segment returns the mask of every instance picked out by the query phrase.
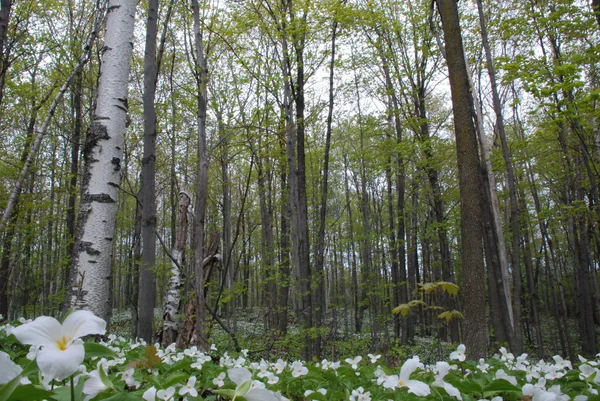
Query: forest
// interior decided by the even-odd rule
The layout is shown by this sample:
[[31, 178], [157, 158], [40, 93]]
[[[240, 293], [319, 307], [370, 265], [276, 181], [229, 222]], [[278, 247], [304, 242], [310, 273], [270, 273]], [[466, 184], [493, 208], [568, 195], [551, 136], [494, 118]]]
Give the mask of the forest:
[[[500, 361], [515, 361], [506, 355], [582, 362], [597, 357], [600, 324], [600, 124], [600, 1], [594, 0], [92, 0], [0, 0], [0, 322], [11, 327], [40, 316], [67, 317], [69, 309], [89, 311], [106, 324], [106, 332], [160, 346], [207, 352], [212, 348], [262, 358], [301, 358], [306, 361], [378, 354], [392, 367], [417, 354], [432, 364], [455, 351], [475, 362], [501, 349]], [[233, 390], [204, 391], [206, 399], [270, 400], [273, 393], [251, 396], [245, 371], [228, 374]], [[513, 389], [474, 390], [462, 383], [467, 399], [517, 396]], [[363, 400], [391, 398], [363, 387], [339, 399]], [[273, 399], [313, 399], [282, 388]], [[600, 381], [579, 366], [592, 396]], [[0, 344], [0, 350], [15, 358], [28, 352]], [[24, 342], [17, 327], [10, 343]], [[146, 364], [165, 354], [150, 352]], [[315, 392], [315, 399], [338, 399]], [[412, 388], [414, 396], [429, 395]]]

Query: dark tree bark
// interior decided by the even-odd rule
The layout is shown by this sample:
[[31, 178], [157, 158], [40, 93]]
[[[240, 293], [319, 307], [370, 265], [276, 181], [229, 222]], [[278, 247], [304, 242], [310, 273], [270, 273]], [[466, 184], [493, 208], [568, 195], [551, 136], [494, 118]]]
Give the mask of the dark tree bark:
[[157, 23], [158, 15], [158, 0], [149, 0], [148, 7], [147, 25], [144, 62], [144, 93], [143, 98], [144, 120], [144, 144], [142, 164], [142, 188], [141, 192], [142, 212], [142, 257], [138, 309], [138, 322], [137, 335], [146, 341], [151, 343], [153, 332], [154, 307], [156, 302], [156, 286], [154, 270], [156, 254], [156, 240], [155, 236], [156, 226], [155, 176], [156, 172], [155, 166], [156, 154], [156, 113], [154, 105], [156, 86], [156, 73], [157, 69], [156, 60]]
[[[322, 174], [321, 197], [319, 215], [319, 221], [316, 244], [315, 271], [315, 279], [317, 286], [314, 298], [315, 316], [315, 326], [321, 328], [326, 306], [325, 298], [324, 269], [325, 237], [325, 232], [328, 192], [329, 168], [329, 157], [330, 153], [333, 115], [334, 105], [334, 75], [336, 48], [336, 42], [338, 22], [334, 15], [332, 31], [331, 48], [331, 56], [329, 68], [329, 94], [327, 124], [323, 166]], [[314, 352], [316, 356], [321, 354], [321, 338], [319, 335], [315, 342]]]
[[514, 325], [512, 339], [512, 350], [517, 354], [521, 354], [523, 345], [520, 321], [521, 319], [521, 299], [520, 295], [522, 286], [521, 281], [520, 255], [519, 251], [520, 247], [520, 238], [519, 209], [515, 184], [515, 176], [512, 162], [510, 156], [502, 111], [502, 106], [496, 81], [496, 76], [494, 64], [489, 44], [485, 19], [481, 0], [477, 1], [482, 41], [485, 52], [488, 72], [492, 93], [493, 106], [496, 118], [496, 129], [501, 142], [503, 156], [506, 167], [510, 204], [510, 217], [512, 240], [511, 260], [512, 264], [514, 292], [513, 303]]
[[[292, 252], [297, 282], [297, 294], [299, 298], [299, 322], [302, 329], [308, 329], [313, 327], [312, 295], [311, 296], [312, 271], [310, 263], [310, 249], [308, 225], [308, 213], [306, 187], [305, 130], [305, 94], [304, 90], [305, 80], [304, 51], [306, 35], [303, 29], [294, 29], [289, 39], [288, 34], [288, 25], [306, 24], [307, 10], [302, 10], [302, 15], [298, 17], [292, 1], [282, 2], [283, 19], [278, 22], [279, 29], [282, 36], [284, 91], [284, 106], [287, 138], [286, 144], [289, 176], [291, 219], [291, 234]], [[309, 358], [313, 351], [313, 345], [310, 340], [305, 344], [304, 355], [305, 359]], [[295, 58], [293, 66], [292, 61], [292, 54]]]
[[[73, 250], [75, 234], [76, 212], [77, 187], [79, 168], [79, 160], [80, 146], [83, 129], [83, 107], [81, 99], [83, 87], [82, 78], [82, 72], [78, 71], [72, 86], [72, 105], [74, 116], [74, 122], [73, 131], [71, 135], [71, 154], [70, 165], [69, 194], [66, 220], [67, 232], [67, 266], [70, 266], [70, 260]], [[68, 288], [69, 274], [69, 269], [66, 267], [63, 279], [64, 289]]]
[[5, 44], [8, 38], [8, 28], [10, 20], [11, 9], [13, 4], [13, 0], [1, 0], [0, 3], [0, 105], [2, 104], [4, 91], [4, 85], [5, 81], [6, 73], [8, 69], [7, 55], [5, 53]]
[[194, 19], [194, 32], [195, 44], [196, 76], [198, 88], [197, 98], [198, 102], [197, 107], [198, 157], [196, 191], [196, 200], [194, 214], [194, 258], [193, 262], [195, 277], [194, 283], [196, 308], [195, 327], [197, 345], [202, 349], [208, 349], [207, 330], [205, 320], [207, 313], [204, 291], [205, 286], [203, 261], [205, 256], [204, 249], [205, 227], [208, 181], [208, 169], [209, 165], [206, 138], [207, 103], [208, 99], [207, 89], [208, 73], [200, 24], [200, 14], [198, 0], [192, 0]]
[[[291, 245], [290, 236], [290, 222], [291, 216], [289, 196], [290, 190], [287, 178], [288, 174], [286, 170], [286, 166], [283, 166], [280, 175], [280, 190], [282, 195], [280, 211], [280, 236], [279, 247], [280, 253], [279, 258], [280, 272], [282, 279], [278, 292], [278, 328], [281, 333], [287, 333], [288, 317], [289, 293], [290, 281], [290, 249]], [[285, 153], [285, 138], [280, 140], [281, 148], [281, 153]]]
[[481, 202], [481, 170], [476, 132], [473, 117], [474, 109], [466, 65], [457, 5], [455, 0], [436, 0], [442, 21], [452, 97], [458, 163], [461, 213], [462, 275], [462, 288], [465, 322], [464, 342], [469, 356], [474, 359], [485, 357], [487, 349], [486, 342], [485, 301], [485, 285], [482, 243], [483, 229]]
[[360, 311], [359, 301], [361, 298], [361, 289], [358, 280], [356, 254], [354, 236], [354, 220], [351, 206], [349, 180], [348, 171], [349, 171], [348, 158], [347, 154], [344, 154], [344, 170], [345, 196], [347, 215], [348, 233], [349, 237], [348, 246], [348, 252], [351, 256], [349, 262], [351, 265], [351, 278], [352, 284], [351, 289], [354, 313], [354, 329], [356, 333], [360, 333], [362, 328], [362, 317]]

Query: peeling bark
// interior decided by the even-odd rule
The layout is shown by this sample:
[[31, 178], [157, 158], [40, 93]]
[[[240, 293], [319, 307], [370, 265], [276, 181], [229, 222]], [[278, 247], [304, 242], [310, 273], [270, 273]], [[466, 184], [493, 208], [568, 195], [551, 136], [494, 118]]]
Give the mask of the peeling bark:
[[97, 100], [93, 124], [90, 128], [84, 149], [85, 171], [82, 182], [82, 194], [72, 266], [70, 306], [89, 310], [106, 319], [110, 313], [111, 301], [110, 292], [113, 240], [121, 175], [121, 161], [126, 129], [127, 97], [136, 2], [132, 0], [110, 0], [109, 5]]

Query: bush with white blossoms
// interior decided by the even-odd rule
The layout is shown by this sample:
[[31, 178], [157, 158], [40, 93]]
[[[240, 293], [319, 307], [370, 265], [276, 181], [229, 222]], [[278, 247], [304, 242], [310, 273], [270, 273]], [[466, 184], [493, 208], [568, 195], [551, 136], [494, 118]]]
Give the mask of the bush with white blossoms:
[[[89, 312], [75, 311], [62, 322], [48, 316], [0, 327], [0, 401], [25, 400], [106, 400], [119, 401], [193, 400], [280, 401], [284, 400], [381, 401], [451, 400], [472, 401], [488, 400], [499, 401], [600, 401], [600, 355], [591, 360], [580, 357], [578, 361], [569, 361], [557, 356], [547, 361], [531, 361], [526, 354], [515, 356], [503, 347], [495, 357], [475, 362], [467, 360], [468, 350], [461, 344], [447, 356], [447, 360], [425, 366], [417, 355], [402, 361], [387, 361], [400, 367], [387, 367], [379, 354], [358, 355], [338, 361], [309, 362], [297, 360], [250, 361], [247, 350], [238, 355], [216, 349], [200, 350], [194, 347], [179, 351], [174, 345], [165, 348], [112, 335], [105, 336], [105, 322]], [[91, 335], [102, 336], [87, 339]]]

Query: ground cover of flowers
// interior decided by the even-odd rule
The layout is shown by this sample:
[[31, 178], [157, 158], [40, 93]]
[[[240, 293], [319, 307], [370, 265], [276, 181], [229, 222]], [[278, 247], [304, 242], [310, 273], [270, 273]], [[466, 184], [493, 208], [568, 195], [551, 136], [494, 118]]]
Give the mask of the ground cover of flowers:
[[370, 354], [337, 361], [306, 362], [301, 360], [251, 361], [247, 352], [233, 354], [215, 347], [203, 352], [194, 347], [179, 351], [174, 345], [166, 348], [105, 333], [106, 322], [89, 312], [77, 311], [68, 315], [63, 322], [43, 316], [31, 321], [21, 320], [20, 324], [0, 326], [0, 401], [21, 400], [232, 400], [244, 401], [311, 400], [388, 401], [420, 400], [567, 401], [600, 400], [600, 353], [593, 361], [581, 357], [574, 363], [557, 356], [547, 361], [532, 361], [524, 354], [516, 357], [504, 349], [487, 360], [469, 361], [465, 359], [465, 348], [462, 344], [443, 361], [425, 366], [417, 355], [398, 363], [400, 367], [385, 367], [379, 355]]

